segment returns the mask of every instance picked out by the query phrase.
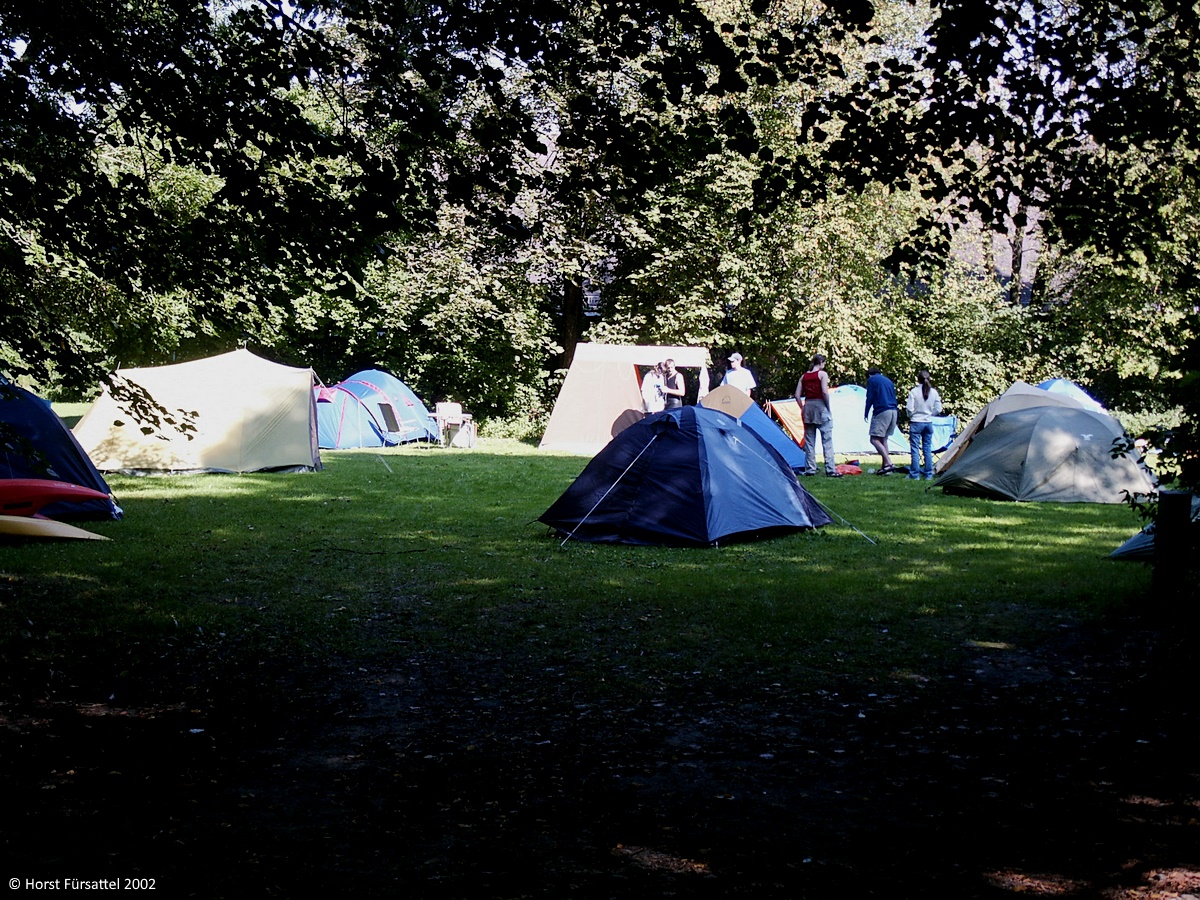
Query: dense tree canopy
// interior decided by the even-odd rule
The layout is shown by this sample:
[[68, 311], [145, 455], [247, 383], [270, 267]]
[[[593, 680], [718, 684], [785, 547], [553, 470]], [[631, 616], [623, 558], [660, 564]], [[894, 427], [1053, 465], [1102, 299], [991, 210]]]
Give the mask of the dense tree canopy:
[[86, 387], [116, 363], [145, 363], [246, 343], [338, 378], [352, 365], [385, 364], [431, 395], [467, 398], [493, 417], [538, 409], [554, 386], [549, 374], [584, 336], [682, 341], [750, 350], [772, 391], [786, 392], [808, 353], [827, 351], [835, 377], [857, 381], [868, 363], [881, 362], [903, 379], [918, 365], [932, 366], [963, 414], [1011, 378], [1063, 374], [1083, 380], [1119, 407], [1183, 408], [1196, 318], [1196, 177], [1200, 14], [1192, 4], [1001, 0], [986, 11], [960, 0], [813, 3], [800, 0], [542, 0], [518, 5], [491, 0], [303, 0], [244, 0], [34, 4], [0, 0], [0, 364], [49, 386]]

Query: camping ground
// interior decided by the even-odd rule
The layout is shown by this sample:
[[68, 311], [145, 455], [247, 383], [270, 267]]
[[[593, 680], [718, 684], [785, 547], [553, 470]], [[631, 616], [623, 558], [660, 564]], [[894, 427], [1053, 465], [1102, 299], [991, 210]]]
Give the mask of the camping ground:
[[699, 551], [558, 542], [534, 521], [582, 468], [584, 461], [495, 440], [470, 453], [423, 448], [325, 453], [322, 473], [111, 480], [127, 518], [90, 525], [112, 542], [5, 545], [0, 552], [0, 690], [4, 871], [12, 879], [149, 878], [170, 897], [295, 896], [302, 890], [373, 897], [1009, 897], [1178, 897], [1200, 890], [1200, 778], [1194, 674], [1184, 612], [1153, 608], [1148, 569], [1104, 558], [1140, 525], [1125, 506], [1008, 503], [948, 496], [900, 478], [809, 479], [805, 485], [836, 514], [833, 527], [764, 542]]

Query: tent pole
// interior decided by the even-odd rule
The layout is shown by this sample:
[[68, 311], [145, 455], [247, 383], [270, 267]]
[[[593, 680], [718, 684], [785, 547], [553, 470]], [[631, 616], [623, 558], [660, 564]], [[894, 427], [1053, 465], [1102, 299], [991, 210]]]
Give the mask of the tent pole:
[[659, 436], [659, 432], [656, 432], [651, 439], [607, 490], [602, 495], [588, 512], [564, 539], [560, 544], [560, 550], [570, 540], [587, 519], [606, 498], [609, 494], [649, 448]]

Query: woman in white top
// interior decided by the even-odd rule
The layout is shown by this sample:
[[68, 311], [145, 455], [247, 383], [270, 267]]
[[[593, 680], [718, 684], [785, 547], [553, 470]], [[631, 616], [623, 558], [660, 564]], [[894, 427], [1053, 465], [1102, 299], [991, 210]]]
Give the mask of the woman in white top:
[[662, 389], [663, 382], [662, 371], [662, 364], [661, 362], [650, 368], [643, 378], [641, 390], [647, 416], [662, 411], [665, 407], [665, 399]]
[[[906, 405], [909, 421], [909, 436], [911, 459], [909, 478], [917, 479], [923, 474], [926, 479], [933, 479], [933, 454], [932, 450], [933, 418], [942, 414], [942, 406], [939, 394], [932, 384], [931, 377], [928, 371], [922, 369], [918, 374], [918, 383], [908, 394]], [[923, 472], [920, 465], [919, 450], [925, 460]]]

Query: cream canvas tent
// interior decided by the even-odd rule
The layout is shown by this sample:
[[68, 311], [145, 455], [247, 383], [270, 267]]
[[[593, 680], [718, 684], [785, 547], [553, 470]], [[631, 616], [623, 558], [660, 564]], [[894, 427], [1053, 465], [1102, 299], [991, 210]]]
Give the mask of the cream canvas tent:
[[935, 465], [935, 472], [939, 474], [949, 469], [978, 432], [989, 424], [997, 416], [1008, 412], [1040, 406], [1048, 406], [1081, 409], [1086, 407], [1067, 394], [1050, 392], [1018, 380], [999, 397], [983, 407], [950, 445]]
[[243, 349], [197, 361], [159, 367], [117, 370], [117, 377], [143, 389], [150, 398], [176, 419], [190, 419], [195, 431], [183, 432], [114, 398], [107, 390], [95, 401], [73, 431], [99, 470], [139, 473], [242, 472], [320, 469], [312, 370], [275, 364]]
[[634, 346], [581, 343], [576, 346], [572, 363], [562, 386], [540, 445], [542, 449], [589, 455], [595, 455], [617, 434], [643, 417], [639, 367], [651, 367], [668, 358], [684, 371], [690, 383], [695, 383], [699, 369], [699, 394], [702, 398], [708, 391], [708, 351], [700, 347]]

